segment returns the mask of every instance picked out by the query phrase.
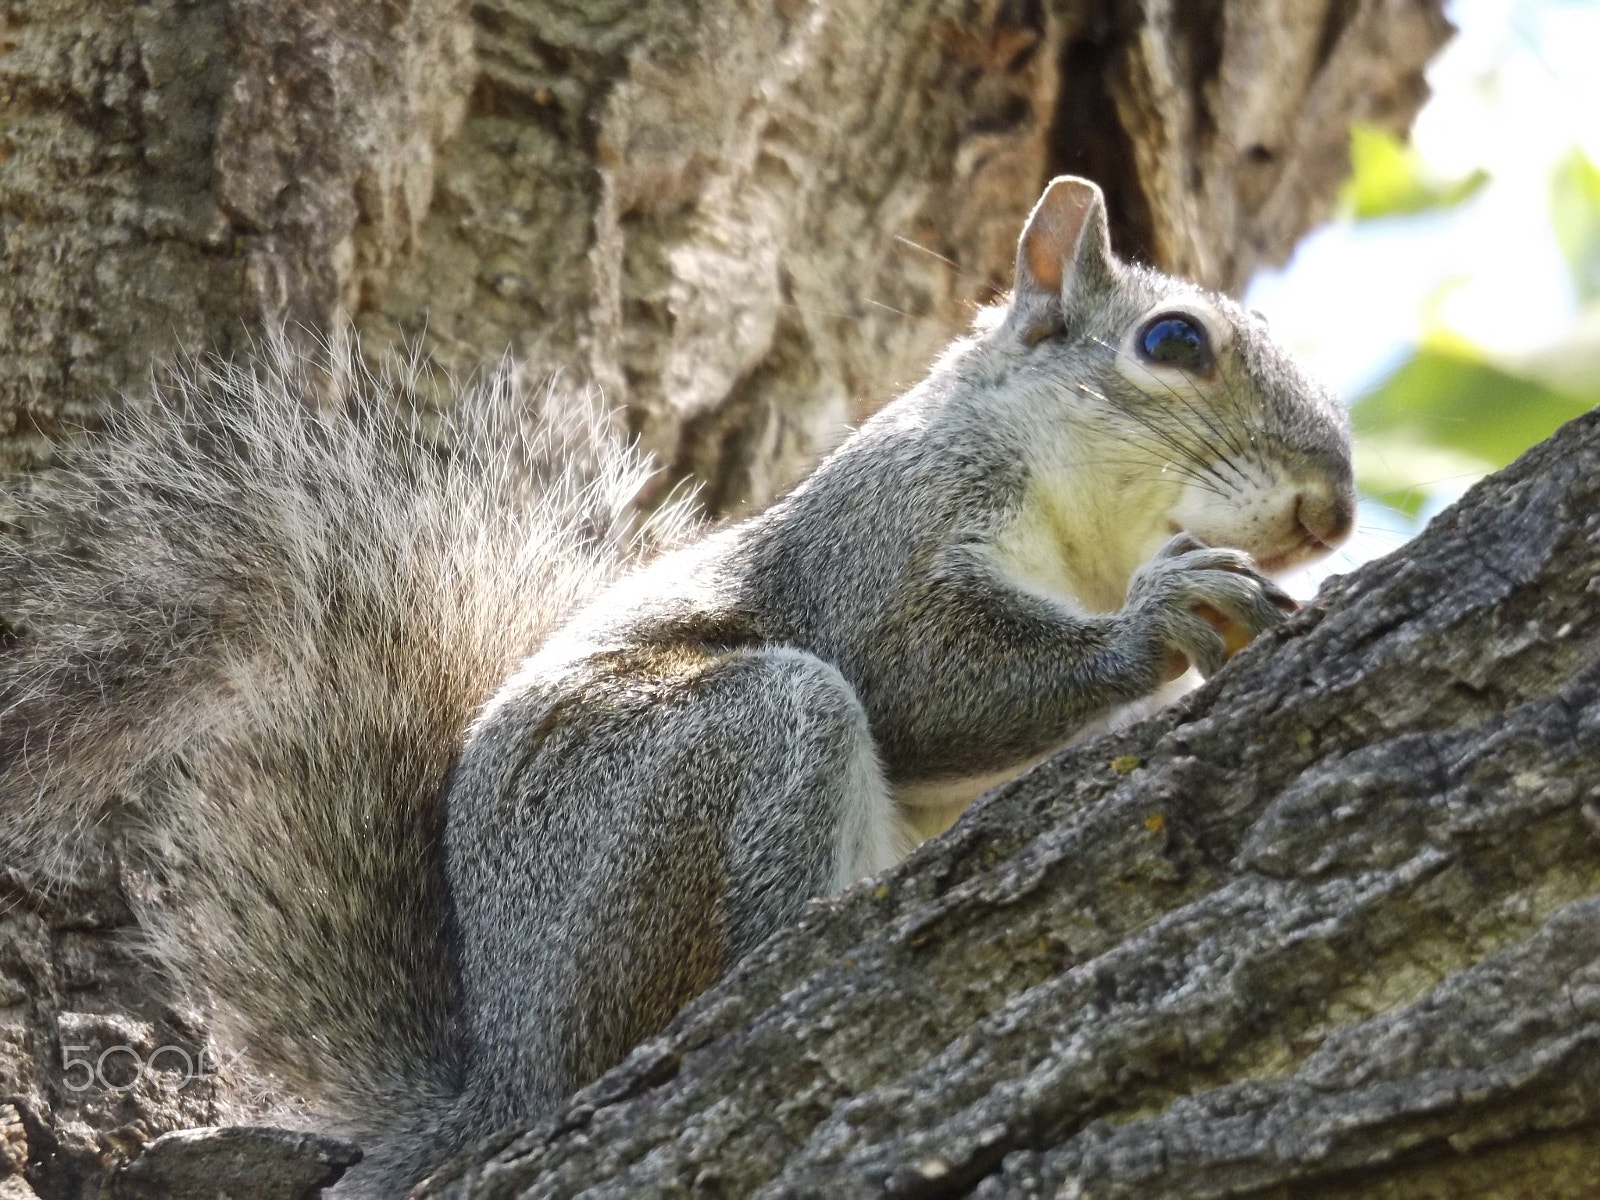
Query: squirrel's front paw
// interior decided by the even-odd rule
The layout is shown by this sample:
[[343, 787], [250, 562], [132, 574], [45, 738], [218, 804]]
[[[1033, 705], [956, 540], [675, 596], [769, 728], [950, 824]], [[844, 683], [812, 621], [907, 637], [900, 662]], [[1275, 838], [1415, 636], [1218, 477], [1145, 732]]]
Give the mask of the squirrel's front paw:
[[1153, 633], [1163, 654], [1161, 680], [1173, 679], [1193, 664], [1207, 678], [1262, 631], [1281, 622], [1299, 607], [1293, 598], [1260, 572], [1249, 555], [1241, 551], [1208, 547], [1188, 533], [1177, 534], [1133, 577], [1126, 610]]

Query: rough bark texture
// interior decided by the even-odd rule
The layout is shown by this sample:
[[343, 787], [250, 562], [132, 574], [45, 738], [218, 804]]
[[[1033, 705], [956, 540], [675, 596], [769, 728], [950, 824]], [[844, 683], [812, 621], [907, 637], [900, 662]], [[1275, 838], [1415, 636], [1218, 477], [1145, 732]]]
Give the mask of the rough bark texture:
[[913, 380], [936, 349], [1007, 282], [1019, 225], [1045, 177], [1067, 169], [1094, 176], [1107, 190], [1120, 249], [1216, 286], [1238, 288], [1261, 262], [1279, 262], [1327, 208], [1345, 169], [1348, 122], [1366, 118], [1405, 129], [1424, 95], [1419, 69], [1447, 34], [1438, 0], [1214, 0], [1132, 3], [1103, 0], [703, 0], [479, 0], [166, 0], [16, 0], [0, 9], [0, 219], [5, 220], [0, 325], [0, 467], [39, 466], [56, 440], [177, 352], [236, 351], [263, 325], [289, 321], [317, 330], [351, 315], [375, 354], [411, 343], [456, 371], [512, 350], [599, 381], [675, 477], [690, 474], [718, 512], [765, 501], [799, 475], [851, 419]]
[[[444, 374], [512, 350], [599, 382], [664, 464], [662, 486], [691, 477], [716, 513], [764, 502], [796, 478], [851, 420], [915, 378], [931, 354], [1007, 283], [1019, 222], [1049, 174], [1078, 170], [1105, 186], [1121, 251], [1230, 289], [1289, 252], [1296, 237], [1325, 213], [1346, 166], [1346, 128], [1356, 118], [1405, 128], [1423, 96], [1420, 68], [1448, 32], [1437, 0], [1055, 0], [348, 0], [0, 0], [0, 472], [48, 469], [53, 449], [178, 353], [239, 351], [259, 329], [287, 321], [314, 333], [350, 319], [377, 356], [413, 344]], [[185, 1161], [205, 1185], [209, 1152], [181, 1139], [126, 1170], [156, 1134], [229, 1118], [229, 1073], [200, 1077], [206, 1027], [141, 966], [123, 893], [148, 884], [122, 875], [113, 853], [95, 873], [46, 893], [0, 864], [0, 1198], [178, 1190]], [[979, 948], [941, 995], [957, 1016], [1067, 954], [1085, 915], [1046, 935]], [[262, 1138], [229, 1139], [217, 1155], [259, 1163], [260, 1186], [318, 1179], [345, 1150]], [[1090, 909], [1115, 934], [1161, 911], [1172, 886], [1154, 865]], [[925, 983], [838, 1038], [921, 1046]], [[130, 1048], [105, 1064], [110, 1090], [63, 1066], [74, 1046]], [[806, 1110], [809, 1084], [797, 1079], [768, 1107]], [[978, 855], [980, 822], [937, 853]], [[921, 859], [931, 897], [947, 869], [932, 851]], [[1067, 791], [1053, 813], [1078, 811]]]
[[815, 908], [548, 1123], [439, 1174], [426, 1194], [442, 1197], [583, 1196], [1600, 1197], [1600, 410], [1473, 491], [1413, 545], [1338, 581], [1287, 626], [1258, 641], [1187, 702], [1126, 733], [1067, 752], [999, 792], [889, 875]]

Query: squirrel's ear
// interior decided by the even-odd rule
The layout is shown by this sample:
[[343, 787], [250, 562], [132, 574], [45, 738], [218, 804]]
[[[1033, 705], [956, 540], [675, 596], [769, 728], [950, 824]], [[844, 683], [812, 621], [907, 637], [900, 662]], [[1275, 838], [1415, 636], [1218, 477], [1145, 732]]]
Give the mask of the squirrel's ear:
[[1103, 192], [1093, 181], [1073, 176], [1058, 176], [1050, 182], [1029, 217], [1021, 236], [1014, 279], [1013, 310], [1026, 324], [1042, 318], [1047, 304], [1060, 304], [1060, 317], [1070, 323], [1070, 313], [1082, 303], [1092, 306], [1115, 279], [1115, 260], [1110, 246]]

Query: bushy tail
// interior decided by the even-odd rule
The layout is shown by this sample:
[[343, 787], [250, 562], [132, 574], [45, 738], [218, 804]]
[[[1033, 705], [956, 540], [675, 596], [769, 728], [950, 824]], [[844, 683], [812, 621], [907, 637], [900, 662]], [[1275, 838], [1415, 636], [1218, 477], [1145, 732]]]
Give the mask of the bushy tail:
[[197, 365], [67, 460], [59, 479], [18, 495], [23, 535], [0, 540], [0, 661], [0, 861], [46, 870], [62, 867], [100, 825], [134, 830], [170, 875], [178, 902], [153, 934], [160, 953], [217, 1001], [226, 1032], [258, 1063], [330, 1109], [395, 1117], [445, 1100], [457, 1068], [448, 1019], [453, 985], [443, 933], [444, 895], [435, 846], [440, 789], [475, 711], [574, 606], [657, 543], [674, 538], [683, 514], [670, 509], [639, 526], [628, 510], [645, 470], [591, 398], [553, 385], [529, 396], [507, 368], [470, 390], [432, 427], [404, 405], [411, 379], [372, 377], [349, 344], [307, 358], [272, 339], [253, 366]]

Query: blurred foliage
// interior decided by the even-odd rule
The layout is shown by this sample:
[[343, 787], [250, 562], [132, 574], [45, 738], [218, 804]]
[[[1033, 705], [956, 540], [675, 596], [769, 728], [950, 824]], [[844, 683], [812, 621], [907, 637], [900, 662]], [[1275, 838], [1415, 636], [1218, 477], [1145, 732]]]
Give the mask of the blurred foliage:
[[1414, 148], [1386, 128], [1358, 123], [1351, 127], [1350, 151], [1353, 170], [1340, 195], [1341, 207], [1359, 220], [1415, 213], [1458, 205], [1478, 192], [1491, 178], [1486, 170], [1479, 169], [1457, 180], [1441, 180], [1432, 174]]
[[[1352, 405], [1358, 484], [1364, 493], [1415, 517], [1433, 489], [1469, 481], [1503, 466], [1565, 422], [1600, 404], [1600, 342], [1585, 339], [1583, 323], [1540, 353], [1518, 361], [1497, 360], [1423, 314], [1428, 329], [1414, 353]], [[1489, 178], [1481, 169], [1451, 183], [1434, 177], [1414, 150], [1380, 128], [1352, 128], [1353, 177], [1345, 185], [1344, 202], [1357, 218], [1411, 214], [1459, 204], [1480, 189]], [[1576, 148], [1554, 171], [1550, 189], [1553, 230], [1565, 256], [1580, 303], [1589, 306], [1589, 317], [1600, 318], [1600, 169]]]
[[1600, 401], [1600, 378], [1595, 379], [1595, 394], [1579, 395], [1560, 389], [1513, 367], [1492, 362], [1476, 347], [1440, 332], [1426, 338], [1415, 354], [1353, 405], [1351, 412], [1357, 440], [1358, 483], [1364, 492], [1414, 516], [1426, 498], [1428, 486], [1472, 478], [1508, 464], [1521, 452]]
[[1590, 303], [1600, 299], [1600, 170], [1581, 149], [1575, 148], [1557, 167], [1552, 181], [1551, 205], [1554, 233], [1566, 259], [1581, 302]]

